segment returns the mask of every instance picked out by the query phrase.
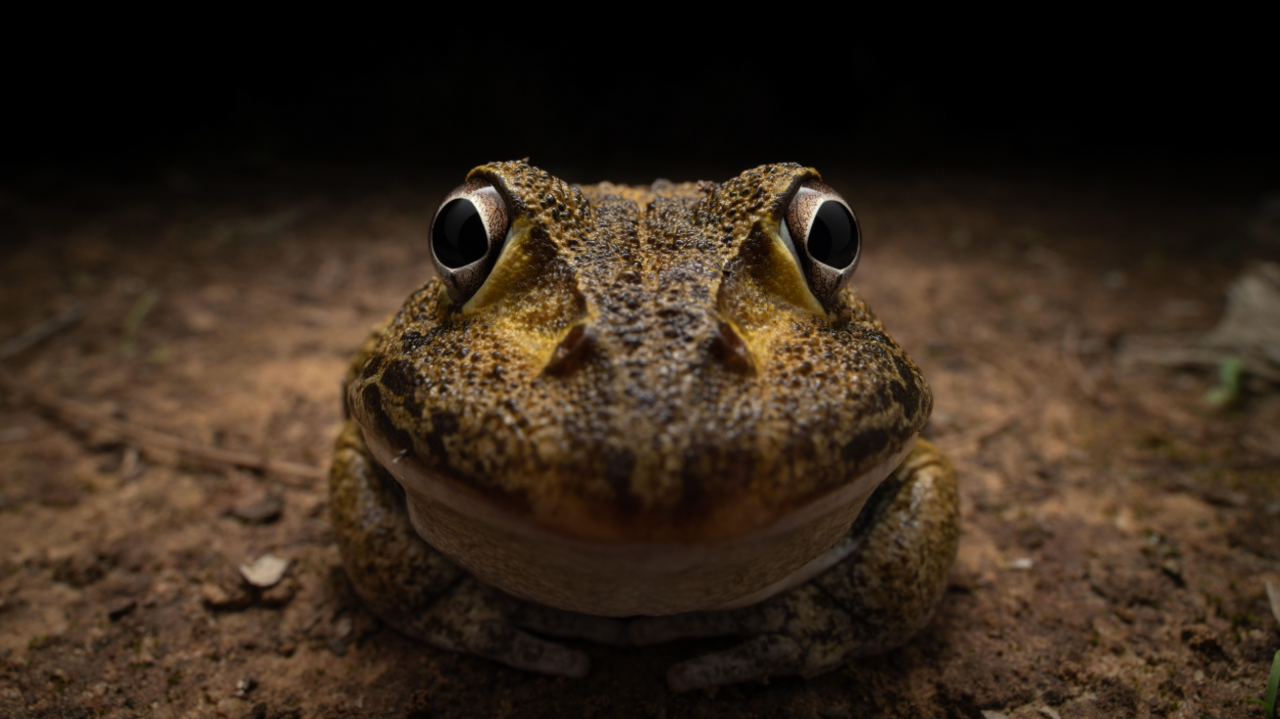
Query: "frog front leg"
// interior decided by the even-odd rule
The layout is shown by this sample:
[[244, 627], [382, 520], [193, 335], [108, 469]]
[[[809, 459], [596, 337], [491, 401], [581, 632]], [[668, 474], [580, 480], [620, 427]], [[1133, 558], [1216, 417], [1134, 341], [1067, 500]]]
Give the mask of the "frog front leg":
[[848, 532], [831, 551], [844, 554], [843, 561], [804, 584], [756, 604], [738, 609], [636, 619], [630, 628], [634, 643], [644, 645], [681, 638], [732, 635], [750, 637], [740, 645], [674, 665], [666, 674], [671, 690], [684, 691], [782, 675], [814, 676], [836, 668], [849, 658], [879, 654], [901, 645], [928, 623], [946, 586], [946, 578], [957, 551], [959, 532], [958, 498], [954, 471], [947, 459], [931, 444], [921, 439], [896, 471], [875, 491]]
[[371, 457], [357, 423], [348, 419], [336, 443], [330, 478], [330, 511], [345, 569], [366, 606], [379, 618], [403, 634], [446, 650], [476, 654], [522, 670], [572, 677], [584, 677], [590, 667], [587, 654], [529, 635], [515, 627], [524, 627], [547, 635], [584, 638], [613, 645], [627, 641], [620, 621], [585, 616], [524, 602], [483, 584], [420, 538], [412, 527], [399, 486]]

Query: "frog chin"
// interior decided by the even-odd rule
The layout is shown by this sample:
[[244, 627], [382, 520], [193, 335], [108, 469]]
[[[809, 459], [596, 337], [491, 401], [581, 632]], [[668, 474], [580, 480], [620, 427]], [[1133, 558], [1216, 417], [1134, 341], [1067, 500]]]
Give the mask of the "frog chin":
[[900, 450], [839, 488], [745, 533], [712, 541], [661, 541], [609, 542], [559, 533], [484, 495], [425, 466], [415, 455], [394, 449], [375, 433], [365, 432], [367, 447], [405, 489], [409, 514], [416, 531], [426, 541], [480, 579], [512, 595], [557, 608], [604, 616], [662, 615], [701, 610], [734, 608], [753, 604], [798, 585], [836, 564], [856, 547], [844, 536], [872, 492], [898, 465], [915, 444], [916, 434], [907, 438]]

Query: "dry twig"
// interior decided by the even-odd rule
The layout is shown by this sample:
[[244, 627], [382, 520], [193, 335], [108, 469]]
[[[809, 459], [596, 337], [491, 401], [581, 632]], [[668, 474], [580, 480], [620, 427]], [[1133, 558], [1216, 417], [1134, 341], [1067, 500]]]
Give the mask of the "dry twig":
[[0, 360], [5, 360], [32, 346], [36, 345], [60, 331], [80, 320], [83, 315], [82, 305], [78, 301], [57, 315], [0, 344]]
[[1236, 278], [1227, 289], [1227, 305], [1222, 318], [1214, 329], [1203, 335], [1188, 334], [1171, 336], [1155, 335], [1132, 335], [1122, 338], [1116, 358], [1123, 364], [1154, 364], [1175, 367], [1215, 367], [1232, 358], [1241, 362], [1246, 373], [1274, 382], [1280, 382], [1280, 264], [1264, 262]]
[[1012, 415], [978, 426], [966, 431], [947, 436], [939, 437], [936, 441], [951, 451], [961, 451], [971, 449], [980, 449], [985, 442], [1012, 427], [1019, 418], [1015, 415]]
[[1084, 366], [1080, 358], [1080, 343], [1081, 335], [1079, 327], [1074, 324], [1070, 324], [1065, 328], [1062, 341], [1061, 354], [1062, 363], [1078, 389], [1085, 397], [1098, 406], [1104, 406], [1097, 389], [1097, 385]]
[[144, 449], [173, 451], [197, 460], [235, 466], [280, 475], [315, 480], [324, 479], [325, 473], [322, 468], [288, 461], [272, 460], [249, 453], [211, 447], [113, 418], [81, 403], [59, 397], [37, 388], [25, 386], [7, 370], [0, 366], [0, 385], [17, 398], [24, 399], [68, 423], [85, 423], [97, 430], [126, 438]]
[[1267, 597], [1272, 614], [1278, 624], [1280, 624], [1280, 589], [1278, 589], [1268, 580], [1264, 580]]
[[1007, 378], [1029, 399], [1036, 396], [1040, 380], [1036, 375], [1018, 364], [1010, 362], [1007, 357], [1003, 356], [975, 343], [964, 343], [965, 352], [995, 367]]

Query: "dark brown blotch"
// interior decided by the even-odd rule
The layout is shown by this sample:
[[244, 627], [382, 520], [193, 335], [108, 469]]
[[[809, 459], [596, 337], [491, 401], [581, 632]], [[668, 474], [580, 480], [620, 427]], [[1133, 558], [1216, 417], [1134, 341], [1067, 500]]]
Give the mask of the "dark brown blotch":
[[890, 390], [895, 401], [903, 410], [904, 416], [908, 418], [914, 418], [919, 414], [922, 400], [922, 395], [917, 376], [902, 358], [894, 355], [893, 360], [902, 381], [891, 383]]
[[639, 508], [639, 498], [631, 491], [631, 478], [636, 462], [636, 455], [630, 450], [625, 448], [607, 447], [602, 452], [603, 472], [605, 481], [614, 492], [617, 507], [625, 513]]
[[710, 514], [711, 508], [710, 496], [707, 485], [707, 479], [695, 471], [691, 471], [691, 467], [687, 463], [682, 478], [682, 486], [678, 501], [672, 512], [672, 518], [678, 524], [695, 524]]
[[717, 500], [744, 490], [756, 479], [756, 470], [760, 465], [760, 459], [752, 448], [739, 448], [726, 450], [717, 443], [695, 440], [691, 447], [686, 449], [681, 474], [681, 489], [678, 502], [672, 509], [672, 520], [677, 524], [697, 524], [713, 512], [717, 505]]
[[423, 405], [413, 395], [402, 399], [402, 406], [405, 412], [411, 417], [420, 417], [423, 412]]
[[361, 379], [368, 379], [378, 372], [381, 366], [384, 357], [380, 354], [374, 354], [366, 363], [361, 373]]
[[883, 333], [873, 329], [865, 328], [857, 332], [858, 337], [864, 341], [876, 344], [882, 346], [894, 346], [893, 341]]
[[443, 437], [437, 432], [427, 432], [422, 437], [423, 441], [428, 449], [430, 456], [424, 459], [433, 464], [443, 464], [447, 451], [443, 441]]
[[872, 429], [860, 433], [847, 442], [842, 449], [842, 459], [847, 463], [855, 464], [859, 469], [863, 468], [867, 459], [874, 458], [881, 454], [890, 443], [892, 438], [889, 432], [883, 429]]
[[400, 452], [413, 452], [413, 444], [411, 436], [405, 431], [399, 428], [394, 424], [384, 408], [382, 394], [377, 384], [367, 384], [361, 392], [361, 402], [365, 415], [373, 422], [375, 431], [387, 441], [393, 450]]
[[409, 330], [401, 336], [400, 341], [403, 351], [409, 353], [416, 351], [427, 343], [427, 338], [417, 331]]
[[752, 451], [745, 449], [733, 449], [726, 454], [721, 475], [721, 490], [725, 492], [735, 492], [746, 488], [752, 478], [752, 470], [759, 460]]
[[431, 417], [431, 421], [434, 432], [443, 435], [454, 434], [459, 430], [460, 424], [456, 413], [449, 411], [433, 411]]
[[460, 423], [456, 414], [449, 411], [436, 410], [430, 413], [431, 429], [422, 434], [422, 441], [426, 446], [430, 454], [426, 459], [430, 462], [438, 466], [446, 464], [447, 451], [444, 442], [445, 436], [457, 433], [460, 428]]
[[416, 374], [411, 366], [406, 360], [398, 359], [388, 364], [381, 377], [381, 384], [392, 393], [401, 399], [411, 399], [414, 395], [417, 382]]
[[919, 411], [920, 399], [920, 391], [913, 381], [909, 380], [910, 384], [896, 381], [890, 383], [889, 390], [895, 404], [902, 408], [903, 416], [909, 419], [914, 419]]

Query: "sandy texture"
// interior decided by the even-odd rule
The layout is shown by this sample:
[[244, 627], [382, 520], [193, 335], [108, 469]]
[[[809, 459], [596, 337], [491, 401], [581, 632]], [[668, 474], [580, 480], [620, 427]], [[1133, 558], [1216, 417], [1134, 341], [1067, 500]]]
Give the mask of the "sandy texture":
[[[1212, 412], [1201, 402], [1215, 375], [1117, 363], [1114, 349], [1125, 336], [1205, 332], [1219, 319], [1226, 284], [1252, 261], [1280, 255], [1248, 199], [1036, 180], [948, 175], [842, 175], [825, 167], [827, 178], [858, 210], [868, 244], [854, 283], [935, 388], [935, 413], [924, 433], [952, 456], [960, 475], [963, 524], [960, 553], [940, 613], [920, 637], [901, 649], [812, 680], [785, 678], [703, 694], [672, 695], [662, 681], [667, 665], [733, 640], [688, 641], [641, 650], [580, 644], [594, 664], [585, 681], [550, 679], [416, 645], [380, 626], [356, 601], [341, 568], [327, 518], [325, 482], [295, 475], [260, 473], [136, 445], [108, 427], [59, 419], [9, 395], [0, 406], [0, 716], [823, 717], [1253, 717], [1280, 637], [1263, 581], [1280, 582], [1280, 396], [1273, 385], [1249, 381], [1241, 403]], [[370, 326], [398, 306], [430, 271], [424, 232], [436, 202], [450, 182], [293, 179], [251, 182], [212, 181], [69, 193], [47, 201], [7, 196], [0, 274], [0, 341], [80, 301], [82, 321], [3, 363], [21, 382], [120, 419], [214, 447], [324, 468], [339, 422], [338, 377]], [[248, 585], [239, 568], [269, 553], [289, 561], [283, 580], [267, 588]]]

